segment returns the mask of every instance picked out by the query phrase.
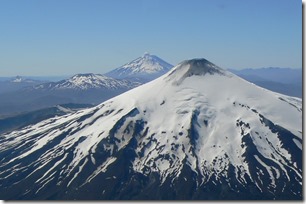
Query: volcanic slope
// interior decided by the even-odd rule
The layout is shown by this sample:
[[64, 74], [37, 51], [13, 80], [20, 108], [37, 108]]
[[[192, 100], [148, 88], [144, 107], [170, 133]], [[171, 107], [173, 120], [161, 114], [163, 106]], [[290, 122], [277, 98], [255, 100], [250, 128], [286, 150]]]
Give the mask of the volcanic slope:
[[302, 200], [302, 100], [275, 93], [256, 86], [217, 66], [204, 59], [185, 60], [160, 78], [129, 91], [94, 107], [63, 116], [50, 119], [24, 129], [0, 136], [0, 198], [5, 200], [10, 199], [119, 199], [123, 200], [132, 199], [187, 199], [206, 200], [219, 199], [268, 200], [273, 199]]

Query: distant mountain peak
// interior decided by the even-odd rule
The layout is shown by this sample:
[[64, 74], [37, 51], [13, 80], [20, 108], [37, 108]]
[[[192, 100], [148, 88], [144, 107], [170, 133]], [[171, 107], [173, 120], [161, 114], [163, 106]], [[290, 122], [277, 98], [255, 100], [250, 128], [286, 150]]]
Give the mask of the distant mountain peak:
[[143, 56], [136, 59], [128, 63], [123, 65], [122, 68], [129, 69], [134, 73], [154, 73], [163, 70], [173, 67], [173, 66], [164, 61], [160, 58], [147, 52], [145, 52]]
[[33, 80], [24, 78], [24, 77], [17, 75], [17, 76], [11, 79], [10, 82], [15, 83], [23, 83], [21, 82], [32, 83], [36, 81]]
[[85, 74], [77, 74], [73, 76], [69, 79], [68, 79], [69, 81], [74, 83], [76, 84], [89, 83], [93, 84], [97, 81], [95, 80], [99, 80], [99, 81], [108, 79], [109, 77], [104, 76], [99, 74], [87, 73]]
[[145, 52], [142, 57], [144, 58], [145, 57], [150, 57], [151, 56], [149, 52]]
[[85, 74], [77, 74], [68, 79], [57, 82], [53, 82], [49, 83], [41, 84], [35, 87], [37, 89], [49, 89], [53, 90], [58, 89], [58, 90], [69, 89], [74, 89], [83, 90], [92, 89], [103, 88], [112, 89], [129, 88], [133, 88], [140, 85], [139, 83], [129, 81], [125, 80], [120, 80], [105, 76], [100, 74], [87, 73]]
[[92, 77], [96, 76], [96, 74], [90, 73], [81, 73], [79, 74], [73, 75], [73, 77]]
[[13, 80], [12, 78], [12, 82], [20, 82], [24, 79], [20, 76], [16, 76]]
[[119, 79], [128, 78], [141, 78], [145, 81], [149, 81], [158, 77], [164, 74], [170, 70], [173, 66], [155, 55], [151, 55], [149, 52], [145, 52], [141, 57], [136, 58], [136, 59], [117, 68], [105, 74], [107, 76], [108, 76]]

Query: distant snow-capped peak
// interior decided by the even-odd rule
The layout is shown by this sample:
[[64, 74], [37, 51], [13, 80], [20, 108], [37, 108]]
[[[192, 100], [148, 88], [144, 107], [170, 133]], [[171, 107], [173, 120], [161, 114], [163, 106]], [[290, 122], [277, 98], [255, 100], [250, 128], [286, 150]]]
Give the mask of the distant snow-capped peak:
[[23, 77], [17, 76], [15, 78], [10, 81], [13, 82], [18, 83], [23, 81], [25, 79], [21, 78]]
[[147, 81], [150, 80], [154, 79], [164, 74], [170, 70], [173, 66], [160, 58], [154, 55], [152, 55], [147, 52], [140, 57], [118, 68], [107, 73], [105, 75], [110, 76], [116, 78], [135, 78], [140, 77], [146, 79]]
[[139, 83], [133, 82], [126, 80], [120, 80], [109, 77], [99, 74], [87, 73], [89, 74], [79, 74], [75, 75], [68, 79], [57, 82], [55, 82], [47, 83], [36, 86], [36, 89], [48, 88], [49, 89], [76, 89], [83, 90], [99, 88], [117, 89], [120, 88], [132, 88], [140, 85]]
[[30, 83], [34, 83], [35, 81], [30, 79], [26, 79], [26, 78], [20, 76], [16, 76], [16, 77], [11, 79], [10, 82], [15, 83], [23, 83], [21, 82]]
[[159, 72], [163, 71], [166, 72], [170, 70], [173, 66], [156, 56], [154, 55], [150, 55], [147, 51], [143, 56], [136, 59], [126, 64], [121, 67], [123, 69], [129, 70], [133, 73], [145, 73], [150, 74]]

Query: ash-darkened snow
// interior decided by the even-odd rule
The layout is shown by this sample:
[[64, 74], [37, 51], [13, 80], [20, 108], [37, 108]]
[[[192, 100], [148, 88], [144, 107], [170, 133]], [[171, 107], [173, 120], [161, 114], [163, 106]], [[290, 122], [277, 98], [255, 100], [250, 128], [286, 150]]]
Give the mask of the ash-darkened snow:
[[138, 199], [147, 200], [162, 199], [229, 200], [233, 199], [254, 200], [271, 200], [275, 199], [294, 200], [302, 200], [302, 103], [300, 99], [275, 93], [254, 85], [219, 67], [204, 59], [195, 59], [182, 62], [160, 78], [138, 87], [94, 107], [63, 116], [49, 119], [23, 129], [0, 136], [0, 198], [5, 200], [10, 199], [57, 199], [61, 200], [72, 199], [118, 199], [123, 200]]

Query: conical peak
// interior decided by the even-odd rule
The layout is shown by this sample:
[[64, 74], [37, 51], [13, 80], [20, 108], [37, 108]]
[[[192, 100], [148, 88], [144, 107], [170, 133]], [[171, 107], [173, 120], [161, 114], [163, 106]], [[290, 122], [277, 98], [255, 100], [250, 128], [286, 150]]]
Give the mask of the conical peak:
[[149, 52], [145, 52], [142, 56], [138, 58], [138, 60], [143, 61], [152, 61], [152, 62], [157, 60], [157, 57], [155, 55], [151, 55]]
[[216, 74], [214, 73], [223, 74], [223, 73], [224, 70], [214, 64], [203, 58], [199, 58], [201, 59], [193, 59], [184, 61], [179, 65], [184, 69], [186, 69], [186, 75], [187, 73], [190, 75], [203, 75], [208, 73], [209, 74]]
[[161, 63], [159, 62], [164, 61], [155, 55], [148, 53], [150, 52], [145, 52], [143, 55], [135, 60], [134, 61], [148, 62], [157, 63]]
[[203, 58], [198, 58], [200, 59], [196, 59], [186, 60], [182, 62], [175, 67], [173, 69], [169, 74], [167, 78], [169, 78], [177, 83], [181, 83], [185, 78], [197, 75], [198, 76], [209, 74], [212, 75], [216, 74], [219, 75], [229, 75], [226, 71], [212, 63], [207, 60]]
[[147, 57], [151, 56], [149, 52], [145, 52], [142, 57], [145, 58], [143, 57]]
[[130, 62], [123, 65], [122, 67], [128, 67], [132, 66], [133, 67], [140, 64], [147, 63], [158, 63], [163, 60], [160, 59], [160, 58], [147, 52], [146, 51], [143, 55], [137, 58]]

